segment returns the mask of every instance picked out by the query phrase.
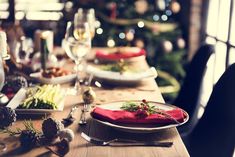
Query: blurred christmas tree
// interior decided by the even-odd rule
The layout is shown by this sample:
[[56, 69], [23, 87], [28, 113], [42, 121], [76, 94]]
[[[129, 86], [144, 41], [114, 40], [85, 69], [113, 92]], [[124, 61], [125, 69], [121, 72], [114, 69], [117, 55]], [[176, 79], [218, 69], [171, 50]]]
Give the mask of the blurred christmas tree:
[[185, 54], [185, 40], [181, 37], [182, 33], [180, 28], [175, 18], [175, 17], [180, 10], [180, 4], [175, 0], [113, 0], [109, 1], [101, 0], [97, 1], [89, 0], [80, 0], [76, 6], [84, 8], [94, 8], [96, 13], [97, 21], [97, 26], [96, 35], [93, 41], [93, 46], [106, 46], [110, 47], [119, 46], [135, 46], [146, 49], [147, 53], [147, 59], [150, 65], [155, 67], [163, 72], [163, 77], [157, 80], [159, 85], [166, 85], [170, 83], [176, 85], [175, 89], [162, 91], [166, 93], [170, 93], [179, 90], [179, 85], [176, 80], [180, 83], [184, 76], [183, 63], [183, 58]]

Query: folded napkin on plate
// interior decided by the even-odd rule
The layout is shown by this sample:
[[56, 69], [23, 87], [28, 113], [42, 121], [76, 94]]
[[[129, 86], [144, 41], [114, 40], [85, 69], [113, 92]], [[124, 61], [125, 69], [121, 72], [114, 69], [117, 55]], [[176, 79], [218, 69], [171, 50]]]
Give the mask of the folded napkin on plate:
[[174, 125], [175, 121], [173, 119], [177, 120], [179, 122], [183, 122], [185, 117], [186, 116], [182, 110], [178, 108], [173, 110], [165, 111], [166, 114], [171, 116], [171, 118], [168, 117], [160, 114], [154, 113], [156, 114], [152, 114], [144, 118], [140, 118], [136, 117], [136, 113], [123, 110], [111, 110], [105, 109], [98, 107], [96, 107], [91, 113], [92, 116], [97, 119], [114, 123], [139, 124], [169, 124], [173, 123]]
[[110, 53], [105, 51], [99, 50], [96, 51], [96, 57], [100, 59], [113, 60], [127, 59], [129, 58], [141, 56], [145, 55], [146, 53], [144, 49], [140, 49], [140, 51], [136, 52], [127, 51], [125, 52], [120, 52]]

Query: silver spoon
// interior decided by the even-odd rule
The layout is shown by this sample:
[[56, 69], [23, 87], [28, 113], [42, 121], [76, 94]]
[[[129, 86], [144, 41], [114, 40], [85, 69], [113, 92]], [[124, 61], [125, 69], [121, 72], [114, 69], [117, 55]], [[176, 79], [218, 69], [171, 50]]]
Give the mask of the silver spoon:
[[67, 126], [71, 124], [75, 121], [75, 118], [73, 116], [74, 112], [78, 109], [77, 105], [76, 105], [72, 107], [67, 117], [65, 119], [64, 117], [62, 123], [66, 126]]

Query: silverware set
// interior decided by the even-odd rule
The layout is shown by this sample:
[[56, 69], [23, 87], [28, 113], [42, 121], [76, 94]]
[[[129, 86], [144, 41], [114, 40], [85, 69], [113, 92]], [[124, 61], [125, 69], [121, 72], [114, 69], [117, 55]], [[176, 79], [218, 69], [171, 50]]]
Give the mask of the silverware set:
[[122, 146], [147, 146], [164, 147], [171, 147], [173, 144], [173, 142], [168, 142], [152, 141], [141, 141], [135, 140], [123, 139], [117, 138], [105, 141], [103, 140], [92, 137], [91, 137], [87, 135], [83, 132], [82, 131], [81, 135], [85, 140], [93, 144], [101, 146], [117, 146], [115, 147]]

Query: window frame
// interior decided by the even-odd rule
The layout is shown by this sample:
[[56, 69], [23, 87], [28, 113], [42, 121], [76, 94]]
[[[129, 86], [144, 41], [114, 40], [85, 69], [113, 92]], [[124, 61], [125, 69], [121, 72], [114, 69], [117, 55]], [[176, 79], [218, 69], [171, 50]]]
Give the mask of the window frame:
[[[207, 37], [213, 38], [216, 42], [221, 42], [225, 44], [226, 44], [227, 48], [226, 52], [226, 56], [225, 67], [227, 68], [229, 66], [229, 62], [230, 48], [235, 48], [235, 46], [230, 43], [230, 39], [232, 23], [232, 17], [233, 13], [235, 10], [234, 6], [235, 0], [230, 0], [230, 8], [229, 15], [228, 32], [228, 37], [226, 42], [223, 41], [217, 38], [217, 35], [214, 36], [207, 34], [206, 30], [208, 17], [209, 8], [209, 4], [210, 0], [209, 0], [202, 2], [204, 3], [203, 6], [202, 15], [206, 15], [204, 16], [202, 16], [202, 32], [201, 30], [202, 36], [201, 41], [205, 41]], [[219, 0], [219, 4], [220, 4], [222, 0]]]

